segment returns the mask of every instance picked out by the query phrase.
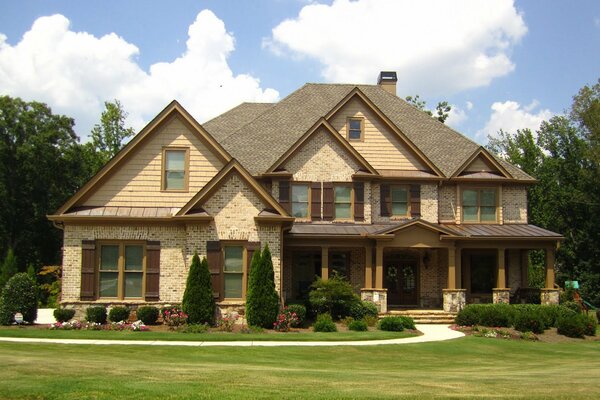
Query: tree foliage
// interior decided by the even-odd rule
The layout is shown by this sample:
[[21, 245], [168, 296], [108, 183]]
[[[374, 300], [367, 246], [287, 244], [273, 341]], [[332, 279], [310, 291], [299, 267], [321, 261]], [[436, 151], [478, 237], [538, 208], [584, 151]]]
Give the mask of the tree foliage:
[[37, 292], [35, 282], [25, 273], [18, 273], [10, 278], [0, 296], [0, 324], [7, 325], [13, 322], [15, 313], [21, 313], [25, 322], [33, 323], [37, 317]]
[[182, 302], [182, 311], [188, 315], [188, 323], [193, 324], [214, 324], [215, 304], [212, 290], [210, 273], [206, 258], [200, 259], [196, 251], [193, 257], [188, 276], [185, 290]]
[[18, 266], [16, 257], [13, 250], [10, 247], [5, 258], [0, 266], [0, 293], [10, 278], [15, 275], [18, 271]]
[[435, 113], [432, 111], [426, 108], [426, 101], [422, 100], [419, 95], [413, 96], [408, 96], [404, 99], [409, 103], [418, 109], [424, 112], [441, 122], [444, 123], [447, 119], [452, 108], [452, 107], [447, 101], [443, 101], [439, 102], [436, 106]]
[[126, 140], [134, 135], [134, 130], [130, 127], [125, 128], [125, 121], [128, 115], [119, 100], [115, 100], [112, 102], [105, 102], [105, 110], [101, 113], [100, 124], [95, 125], [91, 132], [91, 143], [97, 156], [97, 170], [105, 164], [121, 150]]
[[13, 250], [18, 259], [19, 271], [24, 271], [27, 265], [32, 264], [39, 266], [45, 263], [49, 264], [58, 262], [62, 237], [60, 233], [45, 216], [51, 214], [75, 192], [87, 180], [86, 169], [82, 149], [73, 130], [74, 120], [65, 116], [53, 114], [45, 104], [25, 101], [7, 96], [0, 96], [0, 204], [0, 254], [6, 254], [9, 248]]
[[488, 148], [538, 179], [539, 183], [528, 190], [530, 223], [564, 234], [565, 240], [557, 254], [557, 283], [567, 280], [579, 280], [583, 298], [595, 304], [600, 304], [600, 156], [599, 135], [600, 117], [600, 80], [596, 85], [583, 87], [574, 98], [571, 109], [565, 116], [556, 116], [542, 123], [536, 137], [530, 130], [520, 130], [513, 136], [500, 131], [498, 138], [491, 138]]
[[273, 324], [277, 318], [279, 310], [279, 297], [275, 289], [273, 265], [270, 251], [267, 244], [262, 253], [258, 250], [254, 252], [251, 264], [246, 301], [246, 314], [248, 324], [252, 326], [259, 326], [265, 328], [273, 328]]

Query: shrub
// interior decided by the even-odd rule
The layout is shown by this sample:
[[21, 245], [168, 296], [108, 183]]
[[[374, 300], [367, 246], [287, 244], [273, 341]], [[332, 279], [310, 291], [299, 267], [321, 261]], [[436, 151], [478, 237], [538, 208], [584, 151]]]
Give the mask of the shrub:
[[225, 314], [219, 318], [217, 319], [217, 323], [216, 323], [218, 330], [226, 332], [232, 332], [236, 322], [238, 318], [238, 314], [237, 313], [233, 313], [231, 314]]
[[186, 333], [199, 334], [208, 332], [208, 328], [209, 328], [208, 324], [189, 324], [191, 325], [184, 326], [181, 330], [181, 332]]
[[373, 303], [369, 301], [358, 301], [350, 305], [350, 316], [356, 320], [360, 320], [365, 318], [366, 316], [370, 316], [377, 317], [378, 313], [377, 306]]
[[476, 305], [469, 305], [459, 312], [455, 320], [458, 325], [464, 326], [481, 325], [491, 327], [509, 327], [513, 318], [514, 310], [510, 304], [478, 304]]
[[404, 328], [407, 329], [415, 330], [416, 328], [415, 323], [413, 318], [406, 316], [399, 316], [399, 317], [402, 322]]
[[583, 338], [585, 334], [586, 330], [586, 321], [585, 316], [579, 314], [574, 315], [561, 315], [557, 322], [557, 332], [562, 335], [569, 337], [578, 338]]
[[331, 315], [326, 313], [324, 314], [318, 314], [316, 321], [313, 326], [313, 332], [336, 332], [337, 328], [335, 324], [332, 319]]
[[70, 320], [74, 317], [76, 311], [72, 309], [58, 308], [54, 310], [53, 314], [56, 321], [61, 323], [66, 322]]
[[515, 329], [521, 332], [532, 332], [538, 334], [542, 333], [546, 327], [544, 319], [541, 312], [538, 308], [526, 308], [528, 309], [517, 310], [514, 316], [512, 323]]
[[597, 325], [597, 321], [592, 315], [584, 314], [583, 316], [583, 320], [585, 325], [585, 329], [584, 334], [587, 336], [595, 336], [596, 332]]
[[130, 310], [126, 307], [117, 306], [111, 308], [108, 314], [108, 320], [112, 322], [118, 322], [122, 321], [127, 322], [129, 318], [130, 312]]
[[273, 328], [273, 324], [277, 319], [279, 311], [279, 297], [275, 289], [273, 265], [270, 251], [267, 244], [262, 253], [258, 250], [254, 252], [252, 260], [248, 283], [248, 290], [246, 298], [246, 316], [248, 324], [254, 326], [259, 326], [265, 328]]
[[136, 314], [137, 319], [142, 321], [146, 325], [152, 325], [156, 324], [159, 315], [159, 311], [157, 307], [151, 306], [142, 306], [137, 309]]
[[172, 307], [162, 308], [161, 312], [164, 324], [171, 327], [178, 327], [186, 324], [188, 316], [178, 307], [174, 306]]
[[327, 313], [337, 320], [350, 315], [351, 308], [361, 301], [357, 296], [356, 296], [350, 283], [342, 277], [338, 276], [334, 276], [326, 281], [319, 278], [311, 285], [311, 290], [309, 293], [309, 301], [313, 312], [318, 314]]
[[378, 317], [370, 316], [366, 316], [364, 319], [364, 320], [370, 328], [376, 326], [379, 320]]
[[297, 318], [297, 321], [292, 324], [291, 327], [295, 327], [302, 326], [304, 323], [306, 319], [306, 315], [307, 311], [305, 306], [300, 304], [291, 304], [287, 306], [287, 311], [291, 313], [295, 313]]
[[193, 324], [213, 324], [215, 313], [215, 303], [212, 290], [211, 277], [206, 258], [200, 259], [196, 251], [194, 254], [188, 275], [186, 286], [182, 302], [182, 309], [188, 316], [188, 323]]
[[105, 324], [107, 320], [107, 314], [105, 306], [93, 306], [86, 309], [86, 320], [91, 323]]
[[379, 322], [378, 328], [383, 331], [392, 331], [399, 332], [404, 330], [403, 319], [397, 316], [387, 316], [382, 318]]
[[348, 325], [348, 329], [354, 331], [367, 331], [368, 329], [367, 323], [363, 320], [354, 320]]
[[37, 296], [36, 283], [25, 273], [17, 273], [10, 278], [2, 291], [0, 298], [0, 324], [5, 325], [11, 324], [14, 320], [14, 315], [20, 312], [23, 316], [23, 320], [29, 323], [33, 323], [37, 317]]
[[292, 326], [298, 326], [298, 318], [295, 312], [290, 311], [288, 307], [284, 307], [276, 320], [273, 325], [273, 329], [280, 332], [288, 332]]
[[479, 311], [480, 305], [468, 305], [461, 310], [460, 310], [455, 319], [455, 323], [460, 326], [473, 326], [478, 324], [479, 320]]
[[571, 301], [567, 301], [563, 303], [562, 302], [562, 306], [571, 310], [577, 313], [581, 313], [582, 311], [581, 307], [577, 302]]

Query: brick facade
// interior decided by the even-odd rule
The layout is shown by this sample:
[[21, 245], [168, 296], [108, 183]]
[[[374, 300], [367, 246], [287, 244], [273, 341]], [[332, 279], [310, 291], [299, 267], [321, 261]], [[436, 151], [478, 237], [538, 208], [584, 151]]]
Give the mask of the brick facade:
[[502, 189], [502, 197], [503, 219], [503, 223], [527, 223], [528, 219], [527, 210], [527, 189], [523, 186], [504, 186]]

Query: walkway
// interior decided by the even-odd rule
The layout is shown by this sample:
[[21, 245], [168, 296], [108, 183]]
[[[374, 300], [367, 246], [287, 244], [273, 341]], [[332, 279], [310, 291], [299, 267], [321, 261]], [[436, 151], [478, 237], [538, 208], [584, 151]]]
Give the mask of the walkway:
[[8, 337], [0, 337], [0, 342], [35, 343], [73, 344], [86, 345], [126, 345], [149, 346], [180, 346], [199, 347], [228, 346], [232, 347], [239, 346], [249, 347], [250, 346], [267, 347], [290, 346], [304, 346], [308, 347], [319, 346], [364, 346], [419, 343], [449, 340], [464, 336], [464, 334], [450, 329], [448, 325], [421, 324], [417, 324], [416, 328], [424, 334], [416, 337], [382, 340], [352, 341], [326, 342], [321, 341], [309, 342], [281, 341], [179, 341], [111, 340], [77, 339], [20, 338]]

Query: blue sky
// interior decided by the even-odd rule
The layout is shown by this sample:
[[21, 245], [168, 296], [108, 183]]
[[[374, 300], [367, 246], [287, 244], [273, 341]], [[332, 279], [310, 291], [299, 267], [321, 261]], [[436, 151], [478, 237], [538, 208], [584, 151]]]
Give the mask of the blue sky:
[[17, 2], [0, 0], [0, 93], [48, 103], [56, 111], [76, 118], [76, 133], [84, 139], [102, 111], [103, 101], [118, 98], [130, 114], [128, 122], [138, 130], [173, 98], [177, 99], [201, 122], [245, 101], [277, 101], [307, 82], [374, 83], [380, 69], [396, 70], [399, 74], [398, 96], [419, 94], [432, 106], [439, 100], [447, 100], [456, 107], [449, 124], [481, 143], [500, 128], [511, 131], [523, 127], [537, 128], [540, 121], [568, 109], [572, 96], [585, 84], [594, 84], [600, 77], [600, 2], [595, 0], [567, 1], [438, 1], [346, 0], [314, 2], [287, 0], [237, 1], [23, 1]]

